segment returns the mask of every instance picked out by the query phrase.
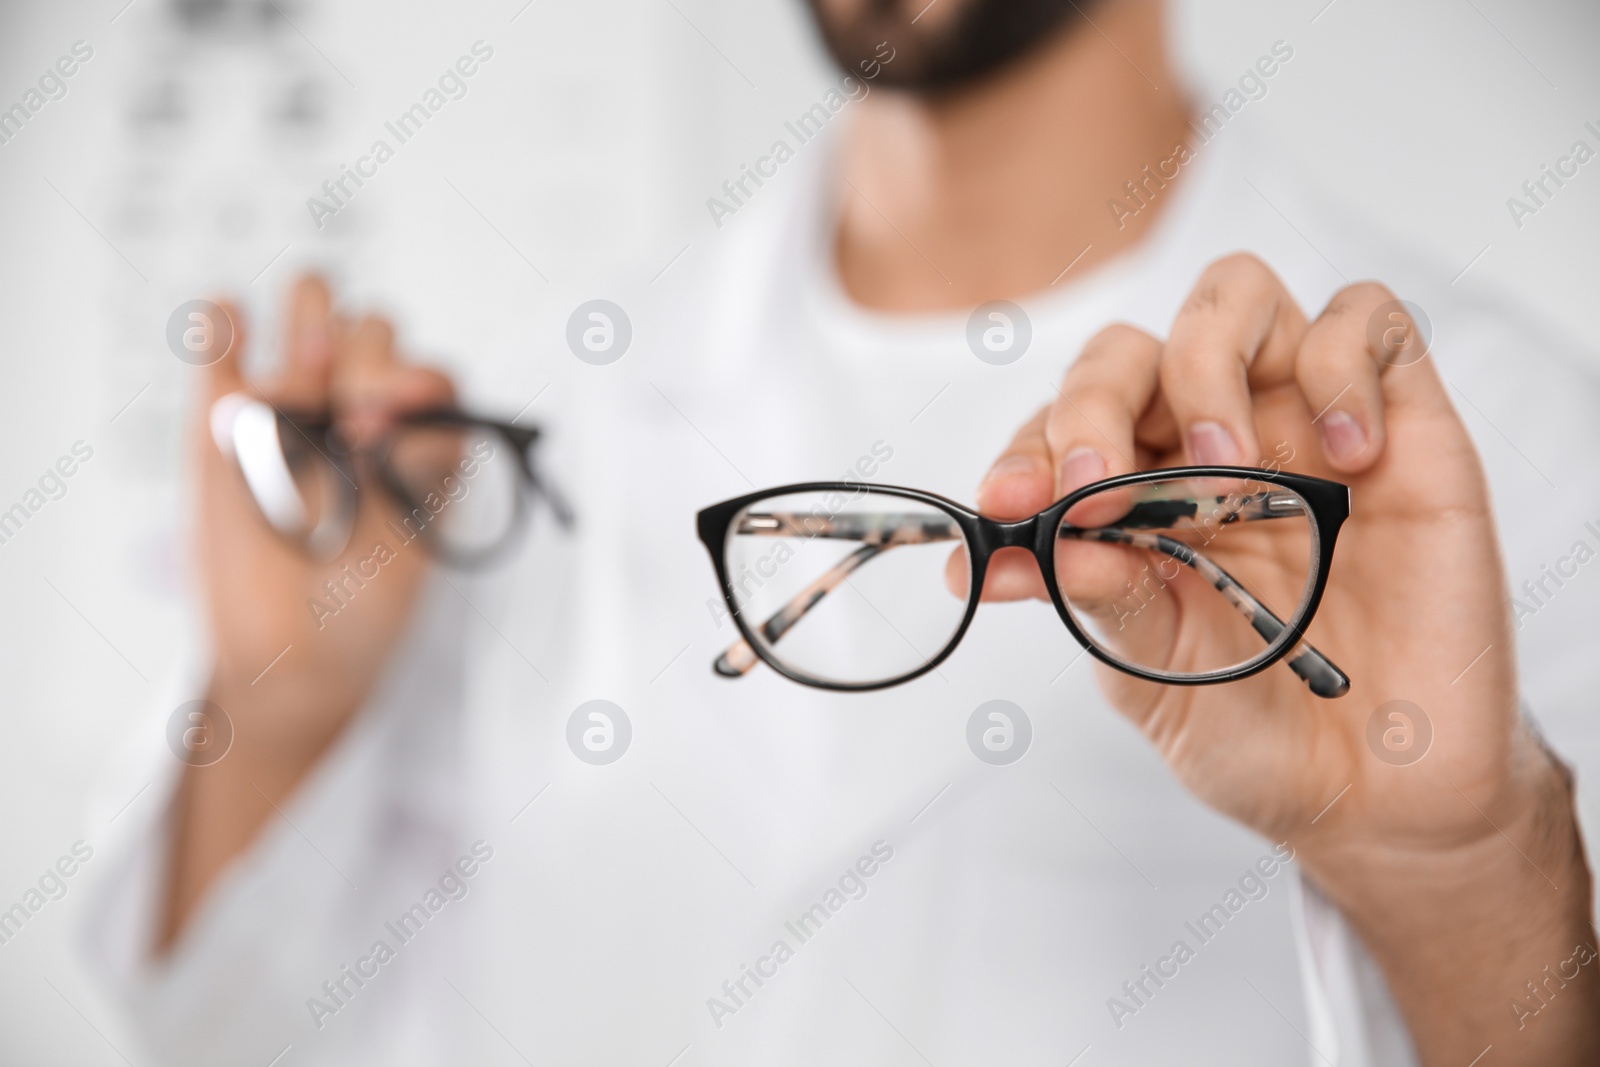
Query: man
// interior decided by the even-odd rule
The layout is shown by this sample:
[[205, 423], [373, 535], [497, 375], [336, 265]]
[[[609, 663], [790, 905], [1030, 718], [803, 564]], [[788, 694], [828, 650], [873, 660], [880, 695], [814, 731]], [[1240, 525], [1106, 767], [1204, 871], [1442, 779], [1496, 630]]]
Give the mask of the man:
[[[1591, 1062], [1600, 1046], [1590, 889], [1569, 778], [1518, 712], [1521, 697], [1555, 734], [1578, 739], [1596, 678], [1582, 645], [1600, 601], [1578, 576], [1526, 607], [1506, 601], [1489, 485], [1514, 583], [1570, 548], [1600, 507], [1600, 481], [1584, 462], [1597, 387], [1539, 340], [1439, 295], [1438, 274], [1378, 251], [1312, 201], [1237, 128], [1195, 127], [1166, 55], [1156, 0], [1096, 4], [816, 0], [824, 40], [846, 70], [892, 50], [847, 131], [803, 157], [732, 222], [720, 272], [675, 294], [692, 312], [639, 316], [636, 349], [611, 368], [561, 363], [549, 415], [566, 441], [548, 460], [570, 488], [582, 526], [573, 538], [544, 522], [514, 572], [471, 586], [404, 549], [329, 620], [306, 607], [340, 567], [384, 537], [385, 505], [369, 492], [345, 558], [318, 565], [272, 537], [209, 431], [210, 402], [247, 388], [235, 349], [215, 366], [194, 438], [201, 483], [197, 548], [211, 645], [180, 700], [203, 695], [227, 711], [236, 739], [221, 761], [173, 775], [114, 870], [125, 892], [102, 909], [104, 954], [167, 1062], [295, 1056], [306, 1062], [1188, 1062]], [[1098, 477], [1176, 463], [1282, 465], [1348, 482], [1355, 506], [1311, 640], [1352, 675], [1347, 697], [1316, 701], [1282, 664], [1241, 683], [1197, 690], [1095, 678], [1049, 608], [985, 606], [962, 647], [934, 675], [870, 697], [803, 690], [762, 669], [728, 683], [703, 667], [735, 638], [691, 533], [697, 507], [754, 488], [833, 475], [873, 456], [878, 480], [963, 496], [1019, 422], [1024, 425], [978, 489], [986, 513], [1015, 519]], [[334, 408], [361, 442], [397, 413], [450, 399], [444, 377], [399, 361], [386, 323], [346, 317], [320, 282], [294, 291], [277, 405]], [[1004, 767], [979, 761], [963, 736], [975, 708], [997, 698], [1027, 709], [1037, 750]], [[618, 761], [594, 766], [565, 742], [575, 709], [597, 698], [624, 708], [633, 739]], [[1402, 698], [1431, 721], [1432, 747], [1409, 766], [1385, 760], [1366, 738], [1373, 714]], [[1042, 595], [1031, 561], [996, 557], [990, 601]], [[1413, 321], [1368, 275], [1419, 301], [1434, 320], [1433, 355]], [[1292, 60], [1292, 45], [1263, 41], [1259, 79]], [[1488, 486], [1453, 400], [1472, 412]], [[1168, 618], [1170, 641], [1196, 640], [1192, 619]], [[1298, 937], [1307, 999], [1291, 991]]]

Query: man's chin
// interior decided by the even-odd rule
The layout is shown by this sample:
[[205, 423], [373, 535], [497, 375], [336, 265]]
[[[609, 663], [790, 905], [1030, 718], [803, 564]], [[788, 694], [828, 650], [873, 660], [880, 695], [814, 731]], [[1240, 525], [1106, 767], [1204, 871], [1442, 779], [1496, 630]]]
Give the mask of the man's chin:
[[881, 60], [885, 43], [893, 49], [894, 61], [884, 64], [877, 80], [880, 85], [926, 94], [945, 93], [982, 81], [1003, 70], [1082, 20], [1081, 9], [1091, 5], [1088, 0], [954, 0], [806, 0], [826, 52], [843, 71], [854, 72], [876, 57]]

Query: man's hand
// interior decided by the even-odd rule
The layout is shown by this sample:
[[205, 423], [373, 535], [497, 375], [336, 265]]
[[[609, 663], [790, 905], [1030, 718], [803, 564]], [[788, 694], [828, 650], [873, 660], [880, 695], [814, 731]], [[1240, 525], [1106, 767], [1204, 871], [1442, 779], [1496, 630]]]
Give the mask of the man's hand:
[[[1590, 878], [1577, 841], [1568, 776], [1525, 727], [1519, 713], [1512, 623], [1484, 475], [1469, 437], [1413, 329], [1398, 350], [1369, 342], [1368, 320], [1393, 294], [1371, 282], [1347, 287], [1310, 323], [1268, 267], [1241, 254], [1208, 267], [1164, 341], [1121, 325], [1098, 334], [1067, 374], [1059, 399], [1022, 429], [979, 490], [983, 510], [999, 518], [1024, 518], [1087, 482], [1135, 470], [1192, 464], [1259, 465], [1288, 454], [1296, 471], [1344, 481], [1352, 488], [1353, 511], [1340, 536], [1327, 590], [1308, 637], [1353, 679], [1347, 697], [1318, 699], [1282, 664], [1235, 684], [1198, 687], [1160, 686], [1100, 667], [1101, 685], [1197, 797], [1267, 836], [1293, 842], [1308, 873], [1345, 912], [1384, 968], [1426, 1063], [1465, 1065], [1492, 1043], [1494, 1063], [1591, 1063], [1600, 1057], [1600, 963], [1590, 963], [1541, 1006], [1528, 990], [1594, 938], [1589, 924]], [[1431, 750], [1405, 767], [1380, 760], [1367, 745], [1368, 719], [1392, 699], [1418, 705], [1434, 726]], [[1020, 551], [995, 556], [983, 594], [990, 600], [1046, 595], [1037, 567]], [[1172, 643], [1193, 642], [1204, 617], [1178, 613]]]
[[[234, 745], [218, 764], [189, 769], [176, 807], [163, 947], [175, 939], [191, 909], [226, 862], [248, 845], [263, 820], [304, 775], [364, 701], [408, 622], [428, 562], [421, 546], [402, 546], [383, 524], [397, 513], [385, 494], [363, 488], [349, 544], [338, 558], [320, 563], [278, 535], [261, 515], [235, 463], [220, 452], [211, 435], [210, 412], [218, 398], [238, 392], [288, 410], [336, 413], [346, 438], [359, 447], [404, 411], [450, 404], [454, 393], [448, 378], [433, 370], [399, 363], [389, 323], [373, 316], [352, 322], [334, 312], [330, 291], [320, 279], [301, 278], [289, 298], [281, 373], [273, 383], [248, 383], [241, 367], [245, 324], [231, 308], [235, 339], [229, 352], [210, 368], [190, 436], [199, 480], [196, 541], [213, 657], [209, 696], [234, 723]], [[380, 540], [396, 551], [377, 578], [354, 590], [340, 570], [370, 556]], [[336, 614], [314, 611], [313, 601], [331, 604], [325, 581], [344, 589]]]

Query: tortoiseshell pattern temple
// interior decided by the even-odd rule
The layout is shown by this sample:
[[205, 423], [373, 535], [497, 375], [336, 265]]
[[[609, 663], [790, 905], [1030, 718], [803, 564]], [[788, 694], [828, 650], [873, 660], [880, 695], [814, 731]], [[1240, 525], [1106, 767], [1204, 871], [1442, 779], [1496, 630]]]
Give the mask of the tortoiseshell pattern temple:
[[[1189, 545], [1162, 535], [1145, 532], [1133, 532], [1117, 526], [1085, 530], [1063, 528], [1060, 535], [1086, 541], [1120, 543], [1161, 553], [1195, 570], [1227, 599], [1269, 646], [1282, 634], [1285, 624], [1226, 571]], [[1344, 692], [1349, 682], [1338, 669], [1309, 644], [1302, 642], [1288, 660], [1288, 666], [1321, 696], [1327, 691]], [[1236, 518], [1228, 521], [1246, 521]]]

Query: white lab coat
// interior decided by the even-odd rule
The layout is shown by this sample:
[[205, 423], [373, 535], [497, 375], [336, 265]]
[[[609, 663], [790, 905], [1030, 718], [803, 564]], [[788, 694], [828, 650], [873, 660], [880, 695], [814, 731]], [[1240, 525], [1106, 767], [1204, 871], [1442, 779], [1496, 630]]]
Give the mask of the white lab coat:
[[[1600, 382], [1552, 339], [1445, 266], [1415, 261], [1325, 204], [1242, 128], [1201, 147], [1139, 250], [1093, 272], [1077, 269], [1023, 304], [1033, 326], [1030, 350], [1008, 367], [981, 363], [966, 346], [966, 314], [882, 317], [843, 298], [826, 257], [830, 139], [811, 142], [717, 232], [715, 255], [673, 268], [656, 303], [631, 307], [632, 348], [609, 367], [564, 358], [536, 414], [551, 430], [546, 468], [575, 501], [580, 527], [566, 536], [541, 514], [531, 544], [504, 570], [439, 578], [369, 708], [212, 891], [168, 963], [146, 961], [164, 860], [166, 797], [179, 769], [162, 739], [165, 712], [204, 682], [202, 647], [107, 786], [119, 803], [145, 780], [154, 791], [115, 825], [87, 943], [162, 1063], [281, 1063], [1032, 1064], [1266, 1063], [1405, 1064], [1413, 1053], [1380, 977], [1337, 915], [1286, 866], [1204, 944], [1185, 925], [1220, 900], [1273, 846], [1200, 806], [1175, 785], [1146, 743], [1098, 697], [1087, 662], [1047, 605], [985, 605], [960, 649], [935, 675], [871, 696], [799, 688], [762, 667], [731, 683], [708, 669], [732, 637], [692, 522], [697, 508], [755, 487], [840, 476], [877, 445], [893, 451], [874, 477], [969, 500], [985, 468], [1098, 327], [1125, 319], [1161, 335], [1205, 263], [1238, 248], [1261, 255], [1312, 315], [1345, 281], [1379, 277], [1429, 313], [1437, 357], [1488, 467], [1514, 586], [1537, 576], [1600, 523]], [[1524, 692], [1550, 740], [1585, 774], [1600, 765], [1592, 636], [1600, 629], [1600, 577], [1582, 570], [1521, 623]], [[1009, 767], [980, 763], [964, 740], [971, 710], [994, 697], [1018, 703], [1033, 721], [1032, 750]], [[631, 748], [611, 765], [582, 763], [566, 744], [568, 716], [590, 699], [615, 701], [632, 722]], [[465, 895], [428, 912], [428, 891], [480, 841]], [[1159, 986], [1140, 977], [1181, 939], [1195, 954]], [[429, 917], [404, 941], [393, 922], [418, 903]], [[838, 898], [820, 931], [792, 924]], [[873, 875], [828, 896], [868, 856]]]

